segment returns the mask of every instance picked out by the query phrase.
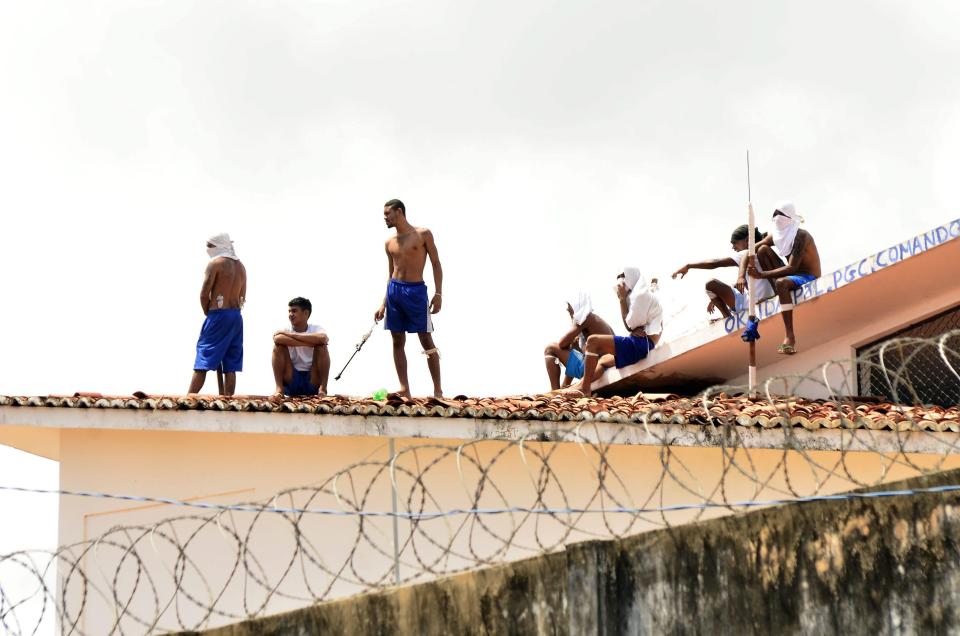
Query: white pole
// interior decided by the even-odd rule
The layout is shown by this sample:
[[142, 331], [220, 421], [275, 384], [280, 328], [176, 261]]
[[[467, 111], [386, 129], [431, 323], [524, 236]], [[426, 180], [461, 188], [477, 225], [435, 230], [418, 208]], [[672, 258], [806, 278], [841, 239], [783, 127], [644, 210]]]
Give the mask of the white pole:
[[[748, 205], [748, 258], [756, 267], [755, 222], [755, 217], [752, 205], [752, 198], [750, 178], [749, 150], [747, 150]], [[750, 395], [754, 395], [756, 384], [756, 343], [752, 340], [749, 344], [750, 348], [750, 354], [748, 370], [748, 380]], [[752, 277], [748, 283], [749, 303], [749, 319], [756, 319], [756, 285]]]
[[394, 568], [395, 584], [400, 585], [402, 581], [400, 575], [399, 548], [398, 507], [398, 496], [395, 477], [394, 467], [396, 460], [396, 454], [394, 438], [390, 437], [388, 440], [388, 450], [391, 460], [390, 474], [392, 501], [392, 522], [394, 553]]

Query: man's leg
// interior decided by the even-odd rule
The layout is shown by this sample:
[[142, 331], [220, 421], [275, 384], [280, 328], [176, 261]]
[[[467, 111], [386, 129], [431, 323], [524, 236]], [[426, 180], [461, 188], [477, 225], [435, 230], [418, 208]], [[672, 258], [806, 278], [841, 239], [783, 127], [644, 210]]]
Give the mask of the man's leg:
[[205, 370], [194, 370], [188, 391], [188, 394], [196, 394], [200, 392], [204, 384], [207, 371]]
[[327, 345], [320, 345], [314, 348], [314, 353], [313, 362], [311, 370], [311, 383], [319, 387], [319, 391], [318, 395], [323, 396], [327, 395], [327, 384], [329, 375], [330, 363], [330, 358]]
[[431, 333], [425, 332], [418, 334], [420, 342], [424, 350], [427, 354], [428, 367], [434, 386], [434, 397], [438, 398], [442, 397], [440, 366], [440, 357], [439, 353], [436, 349]]
[[589, 396], [592, 394], [591, 389], [591, 384], [594, 378], [594, 373], [598, 365], [600, 356], [607, 354], [615, 354], [614, 336], [604, 335], [592, 335], [587, 338], [585, 350], [584, 373], [581, 385], [581, 390], [584, 396]]
[[784, 263], [777, 253], [771, 248], [769, 246], [763, 245], [757, 251], [756, 257], [761, 269], [764, 271], [771, 271], [784, 266]]
[[706, 283], [705, 289], [708, 296], [724, 318], [731, 318], [731, 308], [735, 308], [736, 304], [733, 288], [726, 284], [716, 279], [712, 279]]
[[290, 383], [292, 379], [292, 362], [289, 353], [288, 347], [284, 345], [275, 344], [273, 348], [272, 357], [271, 357], [273, 373], [275, 381], [275, 388], [274, 395], [284, 395], [284, 386]]
[[235, 392], [236, 382], [236, 372], [229, 371], [224, 373], [224, 394], [227, 396], [233, 396]]
[[406, 336], [405, 332], [399, 331], [391, 331], [393, 342], [393, 356], [400, 386], [398, 393], [405, 396], [410, 397], [410, 392], [407, 371], [407, 362], [405, 354], [405, 344]]
[[544, 353], [546, 368], [548, 376], [551, 386], [551, 390], [557, 390], [560, 386], [560, 377], [561, 371], [558, 362], [565, 366], [569, 357], [569, 350], [560, 349], [559, 345], [555, 343], [551, 343], [545, 348]]
[[779, 350], [782, 353], [794, 353], [796, 342], [793, 323], [793, 291], [798, 286], [787, 277], [776, 279], [774, 286], [778, 294], [780, 302], [785, 331], [785, 338]]

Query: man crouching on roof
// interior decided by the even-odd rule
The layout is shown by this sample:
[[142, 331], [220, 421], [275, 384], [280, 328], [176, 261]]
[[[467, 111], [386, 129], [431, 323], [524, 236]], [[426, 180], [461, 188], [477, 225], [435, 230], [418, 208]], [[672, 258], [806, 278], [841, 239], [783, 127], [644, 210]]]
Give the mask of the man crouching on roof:
[[796, 353], [796, 339], [793, 326], [793, 291], [820, 277], [821, 273], [820, 257], [813, 238], [809, 232], [799, 228], [801, 220], [791, 202], [784, 201], [777, 205], [772, 217], [773, 227], [771, 233], [756, 245], [756, 258], [761, 263], [773, 256], [771, 246], [773, 246], [787, 262], [785, 266], [762, 271], [752, 263], [748, 266], [748, 273], [753, 278], [770, 280], [779, 296], [785, 329], [785, 338], [778, 348], [778, 354], [791, 355]]
[[243, 323], [240, 310], [245, 300], [247, 278], [245, 268], [236, 255], [228, 234], [222, 233], [209, 238], [206, 245], [210, 260], [206, 268], [200, 295], [200, 304], [206, 317], [197, 343], [194, 370], [188, 393], [195, 394], [201, 390], [205, 381], [207, 371], [222, 368], [224, 372], [224, 394], [230, 396], [234, 394], [236, 385], [236, 372], [242, 371], [243, 351]]
[[321, 326], [307, 323], [312, 313], [312, 304], [307, 298], [297, 297], [288, 302], [288, 315], [292, 330], [278, 330], [273, 337], [272, 367], [276, 386], [275, 395], [304, 396], [326, 395], [330, 364], [328, 348], [329, 337]]
[[[547, 372], [552, 391], [560, 388], [560, 363], [564, 366], [565, 371], [563, 383], [563, 387], [568, 387], [573, 379], [583, 378], [584, 366], [583, 350], [587, 338], [592, 335], [614, 335], [613, 329], [605, 321], [592, 311], [592, 305], [590, 295], [580, 291], [567, 305], [567, 311], [571, 318], [572, 326], [557, 342], [547, 345], [544, 351]], [[609, 362], [606, 366], [612, 366], [613, 361], [611, 356]], [[601, 365], [608, 361], [602, 360]]]
[[662, 332], [662, 309], [659, 301], [648, 286], [637, 268], [625, 267], [617, 277], [618, 283], [615, 289], [620, 305], [623, 322], [630, 335], [625, 337], [610, 335], [591, 335], [586, 339], [584, 370], [580, 391], [584, 396], [591, 396], [591, 383], [601, 355], [613, 354], [617, 369], [632, 365], [645, 358], [658, 342]]

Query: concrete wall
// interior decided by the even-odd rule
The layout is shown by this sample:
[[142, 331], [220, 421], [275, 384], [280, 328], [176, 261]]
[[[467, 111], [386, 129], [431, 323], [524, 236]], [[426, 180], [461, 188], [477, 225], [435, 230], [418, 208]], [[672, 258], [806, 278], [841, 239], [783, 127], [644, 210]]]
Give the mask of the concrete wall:
[[[577, 544], [559, 553], [467, 573], [420, 585], [323, 604], [283, 615], [242, 623], [208, 632], [217, 636], [251, 636], [293, 634], [634, 634], [726, 633], [735, 634], [943, 634], [960, 633], [960, 495], [953, 493], [785, 506], [612, 541]], [[960, 470], [895, 484], [896, 488], [960, 483]]]
[[[148, 623], [168, 600], [174, 598], [158, 625], [166, 630], [201, 624], [207, 600], [222, 593], [207, 627], [238, 620], [265, 603], [269, 595], [256, 578], [282, 582], [281, 590], [294, 598], [271, 597], [269, 613], [302, 607], [318, 596], [331, 599], [394, 583], [392, 526], [390, 519], [364, 519], [307, 515], [296, 526], [309, 543], [308, 560], [298, 551], [294, 529], [287, 517], [234, 512], [226, 520], [239, 539], [214, 524], [202, 525], [209, 512], [162, 505], [64, 496], [61, 501], [60, 536], [62, 545], [92, 539], [118, 526], [138, 526], [134, 532], [117, 532], [82, 559], [86, 572], [109, 597], [105, 600], [88, 590], [80, 627], [95, 634], [112, 626], [112, 590], [130, 602], [131, 613]], [[848, 490], [861, 483], [888, 481], [918, 474], [901, 456], [827, 451], [786, 452], [777, 449], [725, 450], [714, 448], [607, 445], [599, 449], [572, 443], [527, 442], [524, 446], [502, 441], [469, 442], [457, 458], [458, 441], [397, 439], [399, 510], [416, 509], [424, 498], [426, 510], [514, 506], [547, 507], [654, 506], [719, 501], [759, 500]], [[287, 487], [322, 484], [330, 475], [357, 462], [372, 461], [375, 466], [355, 468], [338, 483], [339, 501], [327, 490], [312, 497], [310, 489], [279, 498], [277, 505], [382, 511], [391, 509], [391, 483], [382, 466], [389, 458], [387, 440], [380, 438], [81, 429], [61, 431], [61, 488], [226, 503], [262, 501]], [[520, 558], [593, 537], [623, 536], [729, 513], [724, 509], [640, 515], [598, 514], [533, 517], [524, 514], [457, 518], [420, 522], [399, 521], [400, 573], [403, 581], [434, 579], [424, 563], [440, 573]], [[913, 465], [933, 469], [960, 466], [960, 456], [910, 455]], [[178, 541], [191, 562], [175, 591], [174, 574], [179, 553]], [[76, 611], [83, 593], [76, 576], [67, 590], [68, 607]], [[124, 548], [135, 540], [149, 583]], [[154, 523], [173, 517], [179, 518], [151, 534]], [[309, 559], [320, 560], [338, 579], [319, 570]], [[246, 568], [237, 569], [238, 549], [243, 546]], [[605, 487], [602, 498], [597, 496], [601, 469]], [[125, 618], [122, 624], [136, 630], [137, 622]], [[298, 566], [283, 575], [294, 556]]]

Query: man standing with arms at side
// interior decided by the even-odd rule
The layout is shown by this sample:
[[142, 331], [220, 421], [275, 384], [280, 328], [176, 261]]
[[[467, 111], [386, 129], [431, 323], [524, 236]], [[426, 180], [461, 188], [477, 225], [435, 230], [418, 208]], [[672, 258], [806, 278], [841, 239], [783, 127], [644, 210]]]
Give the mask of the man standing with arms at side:
[[222, 367], [225, 375], [224, 394], [229, 396], [234, 394], [236, 385], [236, 372], [242, 371], [243, 347], [243, 327], [241, 313], [246, 293], [246, 270], [236, 255], [228, 234], [222, 233], [209, 238], [206, 245], [210, 260], [206, 268], [200, 295], [201, 308], [206, 317], [198, 341], [193, 375], [188, 391], [189, 395], [199, 393], [204, 383], [207, 371]]
[[[375, 321], [386, 317], [385, 328], [391, 332], [393, 340], [393, 356], [400, 385], [399, 394], [409, 397], [410, 392], [405, 351], [406, 333], [417, 333], [427, 359], [428, 367], [434, 386], [434, 397], [442, 397], [439, 354], [432, 338], [433, 325], [429, 315], [440, 312], [442, 300], [442, 270], [432, 233], [428, 229], [414, 227], [406, 220], [404, 203], [396, 198], [385, 203], [383, 213], [386, 226], [396, 230], [396, 235], [386, 241], [385, 248], [388, 260], [388, 284], [384, 301], [375, 314]], [[435, 287], [435, 294], [430, 299], [422, 276], [428, 255], [431, 262]]]

